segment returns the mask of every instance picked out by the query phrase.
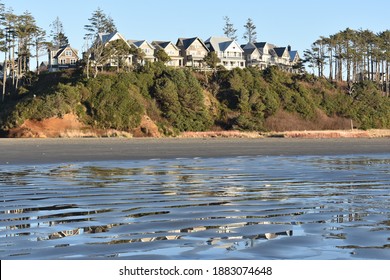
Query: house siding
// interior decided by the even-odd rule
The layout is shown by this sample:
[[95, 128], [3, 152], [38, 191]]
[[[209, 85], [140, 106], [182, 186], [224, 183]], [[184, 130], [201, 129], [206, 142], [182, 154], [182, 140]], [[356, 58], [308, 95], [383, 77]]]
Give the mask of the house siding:
[[48, 70], [53, 72], [58, 70], [70, 68], [75, 68], [77, 63], [79, 59], [77, 51], [72, 48], [68, 45], [68, 46], [51, 50], [48, 51]]
[[[183, 62], [184, 66], [193, 67], [198, 67], [203, 68], [204, 66], [204, 61], [203, 63], [204, 57], [208, 54], [208, 50], [200, 40], [201, 39], [197, 38], [186, 48], [182, 43], [180, 38], [176, 46], [180, 49], [180, 54], [183, 58]], [[189, 39], [184, 39], [187, 40]]]

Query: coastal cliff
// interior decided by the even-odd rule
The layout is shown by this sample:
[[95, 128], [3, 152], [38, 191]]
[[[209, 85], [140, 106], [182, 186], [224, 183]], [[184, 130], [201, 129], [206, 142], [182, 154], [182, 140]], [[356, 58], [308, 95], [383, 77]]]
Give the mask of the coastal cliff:
[[175, 69], [156, 63], [128, 73], [107, 72], [87, 80], [80, 71], [71, 71], [41, 74], [17, 96], [6, 96], [5, 101], [0, 106], [0, 125], [3, 137], [91, 137], [98, 136], [154, 137], [188, 135], [193, 132], [215, 131], [222, 135], [222, 131], [255, 132], [256, 135], [266, 135], [271, 132], [296, 131], [350, 130], [385, 129], [390, 128], [390, 99], [383, 96], [381, 91], [374, 82], [364, 81], [351, 86], [341, 83], [335, 83], [306, 74], [302, 75], [295, 75], [271, 68], [262, 71], [255, 69], [235, 69], [231, 71], [199, 72], [187, 69]]

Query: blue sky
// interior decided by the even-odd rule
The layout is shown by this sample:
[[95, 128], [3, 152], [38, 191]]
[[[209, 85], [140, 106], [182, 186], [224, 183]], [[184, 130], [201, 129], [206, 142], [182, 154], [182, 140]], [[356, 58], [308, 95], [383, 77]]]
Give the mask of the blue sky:
[[243, 26], [248, 18], [252, 18], [257, 28], [257, 41], [266, 41], [279, 46], [285, 46], [290, 45], [301, 53], [322, 35], [327, 36], [349, 27], [353, 29], [367, 29], [378, 32], [390, 29], [390, 20], [388, 16], [390, 9], [390, 0], [371, 0], [366, 2], [353, 0], [331, 0], [325, 1], [291, 0], [262, 1], [258, 0], [162, 0], [157, 1], [127, 0], [69, 0], [65, 1], [33, 0], [1, 0], [8, 8], [12, 7], [15, 14], [21, 14], [27, 10], [35, 17], [39, 26], [50, 32], [50, 25], [58, 15], [63, 24], [65, 32], [73, 46], [81, 52], [83, 47], [84, 27], [94, 10], [99, 7], [114, 19], [119, 32], [123, 34], [127, 39], [170, 40], [176, 42], [178, 37], [193, 37], [197, 36], [205, 40], [211, 36], [223, 35], [224, 16], [229, 16], [237, 31], [240, 43], [246, 43], [242, 38], [244, 31]]

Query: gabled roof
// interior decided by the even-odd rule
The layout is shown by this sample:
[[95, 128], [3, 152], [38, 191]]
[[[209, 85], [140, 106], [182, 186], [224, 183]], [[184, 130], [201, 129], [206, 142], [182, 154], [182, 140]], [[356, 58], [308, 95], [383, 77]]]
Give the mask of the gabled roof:
[[285, 52], [287, 51], [287, 47], [277, 47], [279, 48], [274, 48], [274, 50], [278, 57], [282, 57]]
[[249, 43], [241, 45], [241, 47], [244, 51], [247, 50], [253, 50], [257, 48], [255, 44], [251, 42], [249, 42]]
[[245, 48], [247, 49], [243, 49], [243, 50], [246, 55], [250, 55], [257, 52], [261, 55], [262, 55], [262, 51], [260, 49], [254, 48]]
[[257, 43], [252, 43], [258, 48], [264, 48], [267, 43], [268, 42], [255, 42]]
[[194, 38], [179, 38], [176, 44], [176, 46], [183, 46], [183, 47], [186, 51], [196, 40], [200, 40], [199, 41], [208, 52], [209, 50], [203, 41], [203, 40], [197, 37], [192, 37]]
[[298, 57], [299, 59], [299, 56], [298, 51], [291, 51], [289, 52], [290, 58], [290, 60], [293, 61]]
[[146, 40], [129, 40], [127, 41], [130, 45], [132, 44], [136, 46], [138, 48], [139, 48], [144, 44], [146, 43], [148, 46], [149, 47], [152, 49], [154, 49], [154, 46], [151, 44]]
[[118, 32], [114, 32], [112, 33], [100, 33], [98, 34], [98, 38], [103, 45], [106, 45], [108, 42], [121, 39], [127, 43], [126, 39]]
[[227, 50], [231, 45], [235, 44], [240, 48], [239, 51], [243, 52], [243, 51], [239, 45], [238, 46], [237, 42], [227, 37], [211, 37], [205, 41], [205, 44], [210, 47], [208, 48], [212, 51], [219, 52], [219, 51], [223, 52]]
[[153, 41], [152, 44], [156, 49], [165, 49], [170, 45], [171, 45], [177, 50], [179, 50], [177, 46], [175, 45], [170, 41]]
[[72, 51], [73, 55], [77, 57], [78, 59], [78, 54], [77, 50], [73, 49], [69, 44], [67, 45], [62, 46], [57, 49], [51, 50], [57, 53], [54, 56], [54, 58], [58, 58], [66, 49], [70, 49]]

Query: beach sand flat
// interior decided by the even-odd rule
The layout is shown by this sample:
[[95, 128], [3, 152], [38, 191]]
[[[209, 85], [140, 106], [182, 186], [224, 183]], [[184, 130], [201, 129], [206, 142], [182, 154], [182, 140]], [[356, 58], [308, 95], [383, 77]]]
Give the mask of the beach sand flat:
[[57, 138], [55, 139], [0, 139], [0, 165], [18, 164], [41, 164], [119, 160], [163, 159], [172, 158], [217, 157], [252, 156], [268, 156], [331, 155], [364, 154], [379, 154], [390, 153], [390, 138], [361, 138], [355, 139], [351, 138], [329, 139], [289, 139], [279, 138], [249, 139], [229, 138], [225, 139], [219, 138], [207, 138], [185, 139], [170, 138], [162, 139], [146, 138], [138, 139], [116, 138]]

